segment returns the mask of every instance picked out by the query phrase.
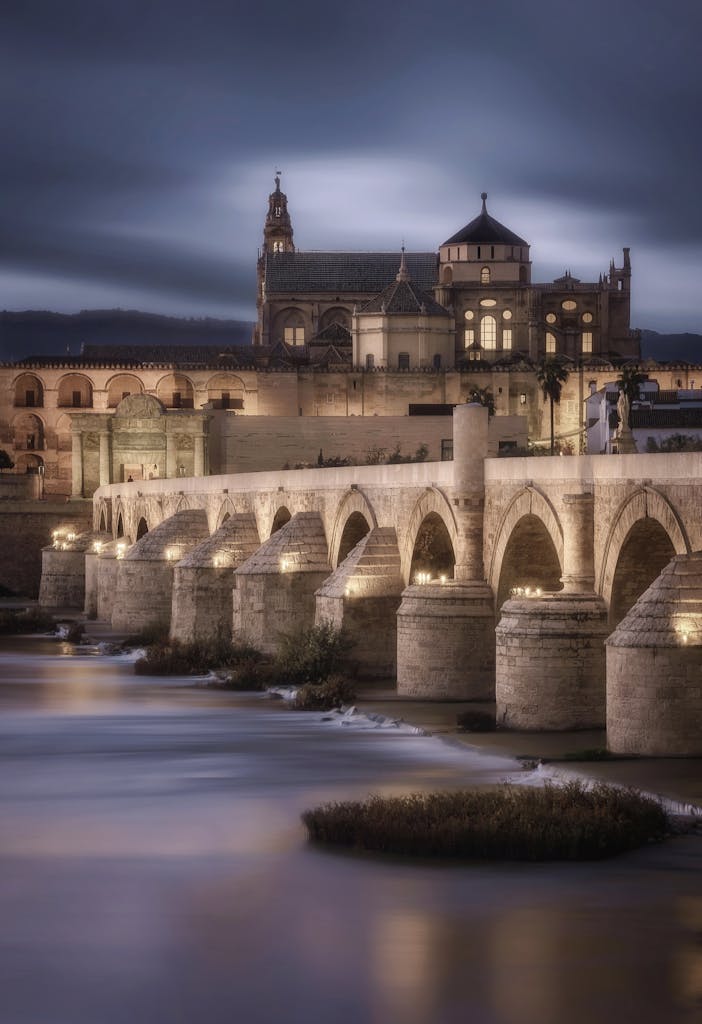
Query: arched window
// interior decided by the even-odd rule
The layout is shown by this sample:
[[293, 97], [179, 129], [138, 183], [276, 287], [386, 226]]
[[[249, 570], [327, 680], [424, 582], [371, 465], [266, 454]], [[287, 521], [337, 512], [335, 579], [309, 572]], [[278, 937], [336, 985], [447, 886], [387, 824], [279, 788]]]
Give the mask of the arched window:
[[592, 332], [583, 332], [582, 337], [582, 351], [584, 354], [588, 353], [592, 353], [593, 349], [593, 336]]
[[481, 268], [480, 277], [480, 283], [484, 285], [485, 284], [489, 284], [491, 279], [490, 268], [485, 266]]
[[304, 319], [301, 313], [297, 311], [291, 311], [285, 318], [283, 328], [283, 339], [287, 345], [300, 346], [305, 345], [305, 338]]
[[452, 268], [447, 266], [442, 269], [442, 285], [452, 285]]
[[547, 331], [545, 341], [545, 349], [547, 354], [551, 354], [556, 353], [557, 349], [556, 342], [556, 337], [551, 333]]
[[410, 370], [410, 357], [409, 353], [398, 353], [398, 369], [403, 370]]
[[481, 321], [481, 345], [484, 350], [496, 350], [497, 332], [497, 323], [495, 317], [486, 314]]
[[282, 240], [277, 240], [273, 242], [273, 253], [282, 253], [284, 250], [284, 244]]
[[366, 369], [369, 370], [373, 369], [375, 365], [374, 354], [370, 353], [366, 353]]

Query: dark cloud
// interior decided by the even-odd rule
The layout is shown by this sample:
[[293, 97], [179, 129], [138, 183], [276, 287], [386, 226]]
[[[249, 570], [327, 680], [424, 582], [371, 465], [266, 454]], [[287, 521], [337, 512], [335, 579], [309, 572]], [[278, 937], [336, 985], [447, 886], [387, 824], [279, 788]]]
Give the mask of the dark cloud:
[[681, 281], [702, 268], [702, 207], [698, 199], [700, 75], [698, 53], [702, 14], [697, 0], [652, 6], [628, 0], [571, 5], [553, 1], [427, 4], [361, 0], [347, 6], [312, 0], [241, 5], [227, 0], [124, 0], [119, 4], [31, 0], [6, 4], [0, 45], [1, 191], [0, 307], [14, 308], [36, 289], [36, 307], [61, 294], [64, 308], [81, 308], [97, 286], [117, 304], [157, 309], [254, 316], [254, 260], [275, 162], [283, 165], [298, 243], [308, 248], [378, 245], [392, 249], [403, 235], [415, 246], [434, 247], [475, 213], [479, 191], [489, 190], [494, 212], [532, 240], [534, 259], [550, 272], [555, 233], [562, 231], [561, 265], [600, 270], [620, 245], [631, 244], [644, 287], [642, 311], [664, 328], [666, 315], [692, 329], [700, 326], [694, 303], [669, 284], [676, 267]]

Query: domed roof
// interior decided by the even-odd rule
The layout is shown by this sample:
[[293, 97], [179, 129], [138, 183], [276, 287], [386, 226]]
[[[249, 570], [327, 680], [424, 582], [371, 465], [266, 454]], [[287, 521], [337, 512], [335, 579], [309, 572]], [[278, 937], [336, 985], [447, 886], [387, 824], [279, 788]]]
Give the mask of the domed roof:
[[483, 192], [481, 196], [483, 205], [481, 213], [442, 245], [451, 245], [463, 243], [476, 244], [500, 244], [524, 246], [528, 246], [528, 242], [517, 235], [488, 214], [486, 206], [487, 193]]
[[360, 313], [403, 314], [450, 317], [450, 313], [442, 306], [427, 292], [421, 290], [415, 286], [411, 279], [406, 265], [404, 247], [402, 253], [400, 268], [395, 280], [365, 305], [361, 309]]

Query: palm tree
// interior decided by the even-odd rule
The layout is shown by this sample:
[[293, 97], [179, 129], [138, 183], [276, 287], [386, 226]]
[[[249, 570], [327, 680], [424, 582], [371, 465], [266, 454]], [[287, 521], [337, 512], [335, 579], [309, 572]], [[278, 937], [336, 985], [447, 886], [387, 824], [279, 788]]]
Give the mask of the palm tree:
[[[640, 387], [648, 378], [646, 374], [640, 372], [636, 366], [628, 365], [622, 366], [620, 375], [617, 381], [618, 390], [625, 395], [628, 403], [629, 417], [630, 419], [632, 405], [634, 401], [638, 401], [640, 396]], [[630, 422], [622, 425], [625, 426], [630, 426]]]
[[554, 422], [554, 405], [560, 403], [561, 391], [569, 376], [569, 372], [560, 361], [553, 359], [543, 359], [539, 365], [536, 373], [537, 381], [543, 393], [544, 401], [549, 400], [550, 404], [550, 455], [554, 454], [555, 441]]

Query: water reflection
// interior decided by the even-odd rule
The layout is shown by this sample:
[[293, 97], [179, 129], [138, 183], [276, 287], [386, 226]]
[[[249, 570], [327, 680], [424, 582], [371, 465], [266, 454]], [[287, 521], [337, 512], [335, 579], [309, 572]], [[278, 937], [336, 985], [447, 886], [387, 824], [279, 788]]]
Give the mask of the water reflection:
[[328, 853], [306, 845], [299, 811], [319, 801], [386, 791], [492, 783], [514, 769], [510, 761], [452, 749], [430, 738], [350, 733], [248, 698], [193, 689], [190, 680], [161, 681], [133, 677], [130, 665], [116, 659], [66, 656], [49, 641], [13, 641], [0, 656], [0, 854], [0, 962], [3, 974], [3, 1022], [62, 1024], [148, 1022], [325, 1022], [385, 1024], [590, 1024], [593, 1020], [663, 1024], [698, 1020], [702, 1009], [701, 839], [689, 837], [601, 865], [432, 865]]

